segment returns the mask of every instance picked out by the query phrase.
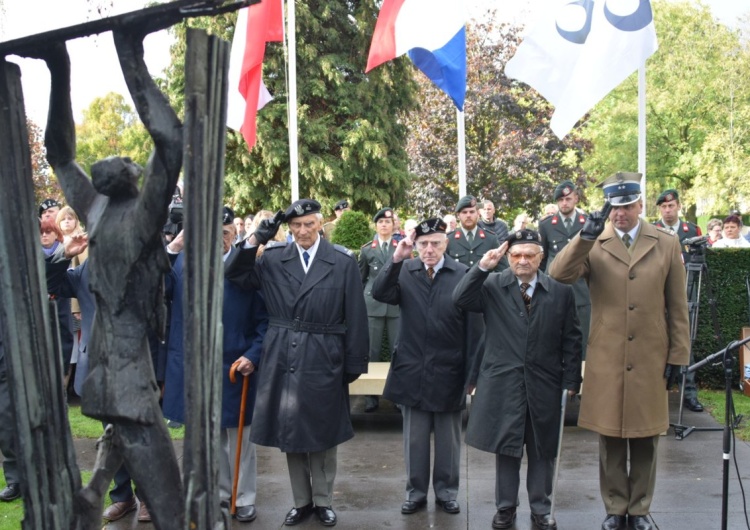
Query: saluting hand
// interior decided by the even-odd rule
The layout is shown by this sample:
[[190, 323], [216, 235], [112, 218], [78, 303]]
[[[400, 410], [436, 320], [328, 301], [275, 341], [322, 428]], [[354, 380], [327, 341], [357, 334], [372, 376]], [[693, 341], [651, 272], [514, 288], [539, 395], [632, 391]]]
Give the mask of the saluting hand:
[[76, 234], [68, 237], [64, 242], [64, 252], [65, 258], [69, 259], [80, 254], [85, 251], [88, 245], [88, 236], [86, 232], [81, 234]]
[[589, 216], [580, 232], [580, 238], [591, 241], [596, 240], [603, 231], [605, 227], [605, 223], [609, 216], [612, 207], [608, 200], [606, 201], [602, 210], [593, 212]]
[[392, 259], [394, 263], [398, 263], [402, 261], [411, 257], [414, 245], [414, 244], [410, 237], [404, 237], [399, 243], [393, 255]]
[[505, 254], [507, 250], [508, 246], [508, 242], [506, 240], [500, 247], [487, 251], [481, 259], [479, 265], [482, 269], [487, 270], [494, 270], [497, 266]]

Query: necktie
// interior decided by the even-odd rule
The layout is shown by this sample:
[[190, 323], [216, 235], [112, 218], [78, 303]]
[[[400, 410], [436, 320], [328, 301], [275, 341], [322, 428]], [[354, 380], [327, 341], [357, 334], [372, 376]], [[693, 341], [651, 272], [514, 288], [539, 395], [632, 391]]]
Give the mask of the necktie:
[[572, 228], [572, 219], [568, 218], [565, 218], [564, 223], [566, 229], [568, 233], [570, 233]]
[[428, 267], [426, 271], [427, 273], [428, 278], [431, 282], [433, 280], [435, 271], [434, 270], [432, 267]]
[[531, 300], [531, 296], [527, 295], [527, 291], [531, 285], [527, 283], [522, 283], [520, 287], [522, 297], [524, 301], [526, 307], [527, 313], [530, 311]]
[[622, 240], [625, 246], [629, 249], [631, 245], [631, 237], [629, 234], [625, 233], [622, 237]]
[[306, 266], [308, 266], [309, 262], [310, 254], [306, 251], [303, 252], [303, 257], [305, 265]]
[[467, 234], [467, 239], [470, 244], [473, 243], [474, 239], [474, 236], [473, 231], [469, 231]]
[[387, 256], [388, 254], [388, 244], [387, 242], [383, 242], [381, 247], [383, 254]]

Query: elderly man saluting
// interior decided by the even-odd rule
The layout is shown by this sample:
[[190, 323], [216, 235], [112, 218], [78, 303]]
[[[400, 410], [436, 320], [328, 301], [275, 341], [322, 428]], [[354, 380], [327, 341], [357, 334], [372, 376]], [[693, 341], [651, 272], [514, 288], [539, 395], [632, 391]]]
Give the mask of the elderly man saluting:
[[[525, 444], [528, 461], [527, 486], [533, 527], [542, 530], [558, 528], [550, 516], [555, 459], [559, 440], [561, 394], [564, 388], [570, 397], [577, 394], [581, 380], [581, 332], [575, 308], [575, 298], [572, 287], [555, 281], [539, 270], [543, 255], [541, 237], [533, 230], [521, 230], [511, 234], [499, 248], [488, 251], [460, 282], [453, 293], [454, 303], [463, 310], [484, 313], [487, 336], [466, 437], [467, 444], [496, 455], [496, 513], [492, 522], [492, 528], [507, 529], [514, 525], [520, 480], [519, 472]], [[491, 273], [507, 250], [510, 268], [501, 273]]]
[[[593, 316], [587, 352], [586, 378], [578, 425], [599, 433], [600, 489], [607, 513], [601, 530], [618, 530], [626, 527], [635, 530], [652, 530], [648, 517], [655, 487], [658, 436], [669, 428], [667, 390], [672, 375], [676, 376], [680, 365], [688, 364], [690, 349], [688, 311], [685, 290], [686, 280], [679, 239], [669, 231], [641, 221], [642, 206], [639, 173], [618, 173], [601, 183], [607, 201], [603, 211], [592, 213], [580, 232], [558, 255], [549, 268], [550, 276], [569, 284], [582, 277], [588, 281], [591, 295]], [[605, 227], [607, 216], [611, 223]]]
[[[369, 356], [368, 322], [360, 274], [356, 260], [351, 252], [320, 237], [319, 202], [303, 198], [273, 218], [262, 221], [255, 233], [243, 244], [243, 250], [225, 275], [245, 288], [261, 288], [269, 315], [269, 325], [263, 344], [264, 365], [258, 374], [258, 387], [251, 441], [264, 446], [277, 447], [287, 455], [294, 504], [283, 523], [288, 526], [299, 524], [314, 511], [323, 525], [332, 527], [338, 521], [332, 506], [333, 484], [337, 467], [336, 446], [354, 437], [349, 412], [348, 384], [367, 371]], [[256, 264], [257, 245], [269, 243], [284, 219], [288, 224], [295, 242], [269, 244]]]

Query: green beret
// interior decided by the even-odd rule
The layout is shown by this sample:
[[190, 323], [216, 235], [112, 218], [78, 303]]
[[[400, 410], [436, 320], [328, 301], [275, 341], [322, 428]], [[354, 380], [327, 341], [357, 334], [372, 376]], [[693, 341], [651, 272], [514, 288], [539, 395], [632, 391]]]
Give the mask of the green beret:
[[392, 208], [388, 207], [385, 207], [378, 211], [373, 218], [373, 221], [377, 224], [378, 220], [384, 218], [393, 219], [393, 212]]
[[476, 198], [470, 195], [466, 195], [459, 200], [457, 204], [455, 209], [455, 213], [458, 213], [465, 208], [473, 207], [477, 207], [477, 202]]
[[566, 197], [575, 191], [577, 191], [577, 188], [573, 182], [569, 180], [565, 180], [556, 187], [554, 191], [554, 200], [556, 201], [563, 197]]
[[656, 202], [657, 206], [665, 202], [674, 201], [679, 201], [679, 196], [677, 191], [673, 189], [668, 189], [661, 193], [658, 198]]

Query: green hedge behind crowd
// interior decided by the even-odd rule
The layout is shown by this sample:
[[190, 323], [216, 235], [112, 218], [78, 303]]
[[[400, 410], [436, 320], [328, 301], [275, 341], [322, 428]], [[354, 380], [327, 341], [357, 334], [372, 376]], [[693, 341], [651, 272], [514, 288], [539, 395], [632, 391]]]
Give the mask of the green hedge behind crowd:
[[[731, 342], [741, 338], [742, 328], [750, 326], [750, 318], [748, 294], [746, 280], [750, 274], [750, 249], [708, 249], [705, 253], [708, 279], [705, 272], [702, 279], [697, 330], [693, 350], [695, 361], [700, 360], [724, 348]], [[720, 364], [702, 367], [698, 372], [696, 378], [698, 385], [709, 388], [724, 388], [724, 377], [723, 368]], [[712, 315], [709, 293], [712, 293], [716, 305], [718, 325], [722, 340], [716, 336]], [[734, 360], [733, 385], [736, 389], [739, 381], [739, 353], [736, 349], [732, 352]], [[750, 363], [750, 354], [745, 349], [746, 362]]]

